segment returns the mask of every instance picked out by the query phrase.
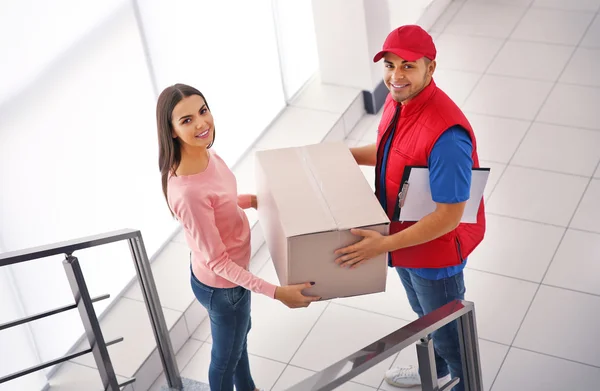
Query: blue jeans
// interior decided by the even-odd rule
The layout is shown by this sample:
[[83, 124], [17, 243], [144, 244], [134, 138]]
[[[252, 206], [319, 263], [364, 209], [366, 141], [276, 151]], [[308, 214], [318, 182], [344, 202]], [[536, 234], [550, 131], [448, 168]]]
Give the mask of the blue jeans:
[[[411, 308], [421, 317], [450, 302], [457, 299], [464, 300], [465, 290], [463, 271], [451, 277], [438, 280], [423, 279], [408, 268], [396, 268], [406, 291]], [[432, 337], [434, 345], [435, 359], [438, 379], [451, 373], [453, 378], [458, 377], [462, 378], [462, 363], [460, 353], [460, 346], [458, 334], [457, 322], [454, 321], [432, 333]], [[452, 391], [464, 391], [464, 386], [461, 380], [458, 385], [454, 387]]]
[[209, 383], [211, 391], [233, 391], [235, 385], [237, 391], [254, 391], [256, 388], [251, 375], [247, 350], [247, 335], [251, 328], [251, 292], [242, 287], [228, 288], [227, 289], [213, 288], [201, 283], [192, 273], [191, 278], [191, 285], [194, 293], [199, 302], [207, 309], [211, 325], [212, 340], [213, 340], [209, 370]]

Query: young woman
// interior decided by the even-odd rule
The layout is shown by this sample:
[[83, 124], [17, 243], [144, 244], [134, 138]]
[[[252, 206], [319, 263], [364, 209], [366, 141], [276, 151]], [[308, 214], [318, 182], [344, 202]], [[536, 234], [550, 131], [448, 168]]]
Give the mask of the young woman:
[[215, 139], [214, 120], [203, 94], [195, 88], [180, 83], [165, 89], [159, 97], [156, 110], [159, 146], [159, 161], [164, 195], [173, 214], [183, 226], [187, 242], [191, 249], [191, 286], [196, 297], [207, 310], [210, 318], [213, 343], [209, 375], [211, 391], [233, 391], [234, 384], [237, 391], [252, 391], [257, 390], [250, 373], [247, 349], [247, 335], [251, 326], [250, 310], [251, 304], [250, 291], [262, 294], [280, 301], [291, 308], [305, 307], [319, 298], [303, 296], [302, 290], [310, 287], [311, 283], [280, 287], [275, 286], [257, 277], [248, 271], [251, 251], [250, 246], [250, 227], [243, 209], [258, 206], [254, 195], [238, 195], [235, 176], [225, 163], [211, 148]]

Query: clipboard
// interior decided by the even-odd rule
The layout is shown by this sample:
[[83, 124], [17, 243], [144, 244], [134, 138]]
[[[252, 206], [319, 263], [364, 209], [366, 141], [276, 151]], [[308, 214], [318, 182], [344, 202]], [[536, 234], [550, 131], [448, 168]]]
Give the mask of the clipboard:
[[[429, 168], [426, 166], [406, 166], [404, 171], [396, 206], [393, 220], [397, 221], [408, 222], [418, 221], [436, 209], [436, 204], [432, 199], [429, 178]], [[489, 176], [490, 172], [490, 168], [473, 168], [471, 182], [470, 197], [466, 204], [465, 210], [461, 219], [461, 223], [476, 223], [480, 205]]]

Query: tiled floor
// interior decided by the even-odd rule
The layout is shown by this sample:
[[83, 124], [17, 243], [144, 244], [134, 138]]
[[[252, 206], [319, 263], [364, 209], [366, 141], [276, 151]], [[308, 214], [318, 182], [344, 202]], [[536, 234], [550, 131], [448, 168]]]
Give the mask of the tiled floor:
[[[485, 389], [497, 391], [583, 391], [600, 389], [600, 342], [596, 336], [600, 326], [600, 107], [600, 31], [599, 0], [456, 0], [433, 29], [440, 51], [436, 81], [461, 105], [476, 130], [481, 160], [493, 170], [486, 196], [488, 227], [486, 239], [470, 258], [466, 273], [467, 299], [476, 302]], [[396, 275], [390, 271], [386, 293], [321, 303], [304, 310], [291, 310], [256, 294], [253, 299], [254, 326], [249, 339], [251, 363], [257, 383], [266, 389], [282, 390], [415, 318]], [[210, 331], [205, 321], [179, 355], [183, 375], [206, 382], [211, 346]], [[340, 388], [347, 391], [391, 390], [382, 380], [383, 371], [392, 364], [417, 363], [414, 349], [405, 350]], [[349, 146], [373, 142], [379, 117], [365, 115], [347, 139]], [[253, 261], [253, 269], [264, 279], [277, 282], [267, 251], [260, 251]], [[288, 144], [303, 143], [307, 130], [290, 129], [285, 134], [273, 135], [266, 141], [284, 138]], [[318, 101], [323, 106], [322, 121], [329, 121], [327, 112], [336, 109], [336, 102]], [[309, 102], [298, 102], [296, 113], [299, 122]], [[371, 169], [363, 170], [372, 183], [374, 175]]]

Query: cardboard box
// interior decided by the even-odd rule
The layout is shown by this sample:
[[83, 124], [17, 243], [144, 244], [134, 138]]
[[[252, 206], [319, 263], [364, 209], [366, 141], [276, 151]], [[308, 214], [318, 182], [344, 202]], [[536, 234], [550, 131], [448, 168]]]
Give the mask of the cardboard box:
[[387, 268], [387, 253], [368, 261], [356, 269], [343, 268], [335, 263], [335, 250], [361, 240], [349, 231], [353, 228], [362, 228], [374, 230], [386, 235], [389, 231], [389, 219], [381, 207], [364, 175], [344, 143], [322, 143], [309, 146], [261, 151], [256, 153], [256, 173], [259, 220], [281, 285], [287, 285], [313, 281], [317, 284], [304, 292], [311, 295], [321, 296], [323, 300], [367, 294], [385, 291]]

